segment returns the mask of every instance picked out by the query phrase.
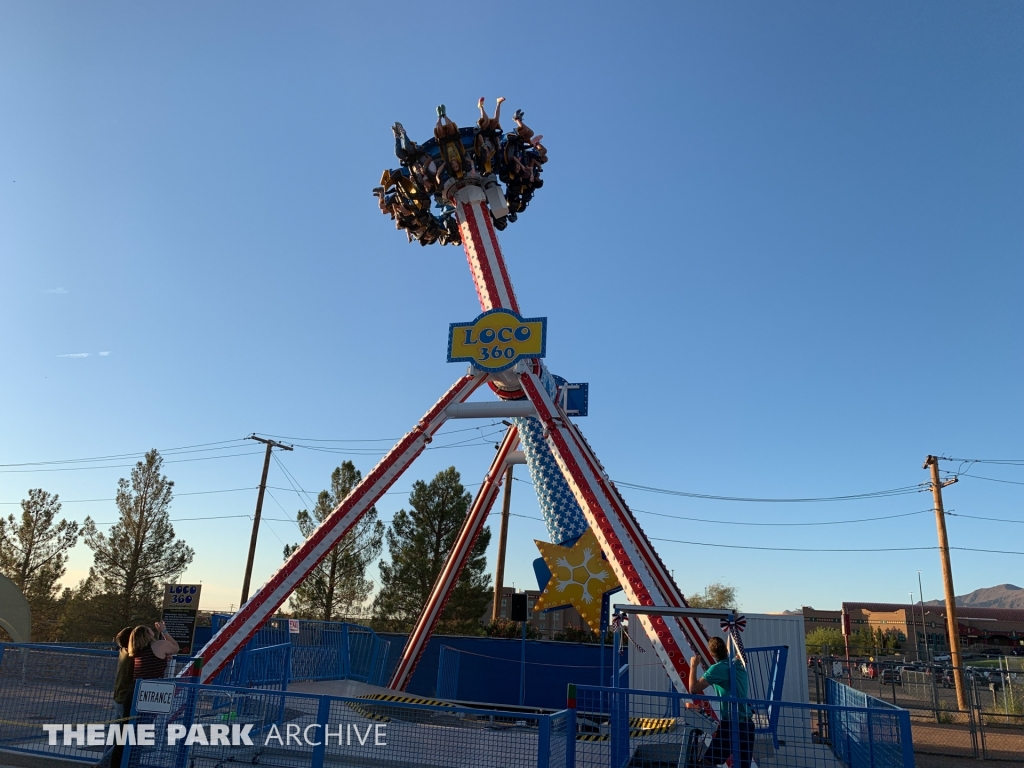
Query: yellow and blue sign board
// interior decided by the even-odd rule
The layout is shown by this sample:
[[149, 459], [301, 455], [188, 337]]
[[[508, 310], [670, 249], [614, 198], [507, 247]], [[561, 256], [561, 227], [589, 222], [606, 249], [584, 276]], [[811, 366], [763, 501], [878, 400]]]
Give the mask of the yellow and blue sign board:
[[483, 313], [470, 323], [451, 323], [449, 333], [448, 362], [466, 361], [487, 372], [496, 372], [508, 369], [521, 359], [544, 357], [546, 352], [546, 318], [523, 318], [516, 313], [505, 309], [496, 309]]

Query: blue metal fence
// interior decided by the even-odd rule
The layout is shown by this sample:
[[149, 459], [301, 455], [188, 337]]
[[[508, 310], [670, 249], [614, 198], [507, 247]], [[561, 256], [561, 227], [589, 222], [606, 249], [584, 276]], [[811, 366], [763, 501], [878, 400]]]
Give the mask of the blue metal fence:
[[[462, 768], [485, 766], [516, 768], [571, 768], [567, 761], [573, 717], [571, 712], [537, 713], [474, 708], [197, 685], [176, 680], [166, 715], [141, 713], [133, 706], [133, 723], [154, 727], [154, 744], [128, 746], [120, 768], [178, 768], [246, 763], [285, 768], [321, 768], [326, 764], [397, 766], [429, 765]], [[185, 744], [195, 725], [203, 726], [204, 737]], [[230, 744], [232, 736], [244, 731], [252, 744]], [[167, 733], [181, 734], [176, 744], [168, 744]]]
[[[897, 765], [898, 754], [909, 747], [912, 761], [911, 728], [908, 711], [861, 692], [833, 679], [826, 679], [825, 684], [825, 699], [827, 704], [836, 705], [841, 708], [826, 712], [825, 725], [835, 748], [837, 756], [852, 768], [879, 765]], [[898, 713], [901, 721], [905, 719], [905, 739], [901, 739], [893, 730], [894, 718], [881, 716], [874, 712]]]
[[[298, 620], [298, 633], [290, 632], [288, 619], [272, 619], [265, 624], [244, 647], [249, 651], [270, 646], [291, 645], [288, 678], [292, 682], [306, 681], [350, 679], [383, 686], [390, 642], [380, 637], [369, 627], [348, 623]], [[212, 631], [217, 632], [230, 617], [226, 615], [215, 614], [212, 618]]]
[[[586, 686], [570, 687], [570, 706], [576, 709], [577, 735], [575, 766], [582, 768], [600, 768], [659, 764], [692, 766], [706, 759], [717, 765], [738, 752], [741, 759], [732, 763], [735, 768], [749, 768], [751, 762], [781, 768], [832, 768], [841, 764], [849, 768], [913, 768], [914, 760], [909, 713], [903, 709], [833, 704], [801, 704]], [[777, 712], [777, 740], [760, 730], [770, 704]]]
[[[445, 699], [503, 705], [518, 705], [522, 670], [522, 641], [508, 639], [449, 636], [432, 639], [407, 690], [412, 693]], [[525, 705], [555, 709], [564, 706], [566, 686], [571, 683], [601, 685], [603, 669], [605, 680], [610, 679], [613, 649], [607, 646], [603, 649], [598, 644], [582, 644], [541, 641], [526, 641]], [[622, 676], [624, 685], [628, 679], [628, 673]], [[428, 680], [425, 675], [433, 671], [433, 677]], [[602, 652], [606, 663], [600, 664]]]

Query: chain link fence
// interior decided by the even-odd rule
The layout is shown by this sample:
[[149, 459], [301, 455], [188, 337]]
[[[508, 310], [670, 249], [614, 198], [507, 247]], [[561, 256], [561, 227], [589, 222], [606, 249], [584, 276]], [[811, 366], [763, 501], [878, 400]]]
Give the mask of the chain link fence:
[[[122, 768], [211, 768], [236, 764], [254, 764], [284, 768], [321, 768], [326, 765], [372, 766], [379, 768], [506, 766], [510, 768], [567, 768], [567, 743], [572, 713], [517, 712], [365, 697], [356, 698], [203, 686], [176, 681], [165, 714], [138, 712], [138, 688], [132, 720], [138, 733], [140, 726], [152, 726], [153, 745], [128, 745]], [[239, 743], [242, 732], [252, 744]]]
[[1024, 665], [1018, 668], [1013, 657], [987, 662], [989, 666], [967, 664], [960, 669], [964, 686], [965, 706], [960, 707], [953, 668], [941, 663], [913, 663], [873, 660], [850, 662], [836, 657], [813, 657], [809, 664], [811, 695], [818, 701], [824, 701], [829, 681], [838, 680], [861, 692], [910, 711], [914, 748], [919, 753], [956, 757], [1020, 762], [1024, 757]]
[[703, 765], [717, 765], [738, 754], [740, 759], [731, 761], [732, 768], [750, 768], [752, 761], [761, 768], [914, 768], [909, 713], [865, 696], [860, 705], [828, 704], [803, 704], [583, 686], [570, 691], [570, 707], [575, 706], [577, 730], [575, 765], [581, 768], [605, 768], [609, 766], [690, 768]]

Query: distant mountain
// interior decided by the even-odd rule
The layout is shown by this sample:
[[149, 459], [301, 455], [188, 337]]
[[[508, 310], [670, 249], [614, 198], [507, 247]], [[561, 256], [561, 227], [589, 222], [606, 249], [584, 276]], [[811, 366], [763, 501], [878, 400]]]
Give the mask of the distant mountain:
[[[956, 605], [982, 608], [996, 608], [1024, 610], [1024, 588], [1009, 584], [1003, 584], [994, 587], [978, 589], [966, 595], [956, 597]], [[944, 601], [939, 600], [927, 601], [925, 605], [943, 605]]]

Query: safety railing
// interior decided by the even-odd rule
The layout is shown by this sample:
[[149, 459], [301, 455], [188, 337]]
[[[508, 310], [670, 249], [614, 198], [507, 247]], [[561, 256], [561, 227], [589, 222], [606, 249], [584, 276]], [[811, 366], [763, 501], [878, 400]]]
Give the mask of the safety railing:
[[[320, 768], [326, 764], [397, 766], [442, 765], [452, 768], [498, 766], [513, 768], [571, 768], [567, 761], [573, 713], [527, 713], [364, 698], [352, 698], [198, 685], [179, 681], [165, 681], [171, 687], [160, 705], [165, 712], [140, 712], [138, 687], [131, 720], [135, 732], [152, 736], [152, 745], [126, 745], [122, 768], [172, 768], [242, 763], [293, 768]], [[163, 694], [144, 696], [149, 706]]]
[[[527, 641], [525, 651], [518, 642], [498, 641], [502, 644], [475, 645], [485, 652], [444, 645], [439, 649], [435, 695], [441, 699], [516, 706], [521, 705], [554, 709], [563, 706], [566, 685], [571, 683], [600, 684], [603, 670], [605, 679], [611, 676], [611, 663], [601, 666], [598, 645], [581, 646]], [[619, 679], [628, 680], [628, 672]], [[574, 647], [582, 651], [572, 654]]]
[[[104, 725], [116, 722], [113, 687], [118, 660], [118, 651], [47, 644], [0, 644], [0, 748], [22, 752], [96, 763], [104, 749], [96, 745], [78, 745], [50, 744], [42, 728], [44, 724], [83, 724]], [[286, 644], [241, 652], [217, 677], [219, 683], [248, 688], [287, 689], [291, 645]], [[172, 678], [193, 664], [193, 659], [185, 655], [172, 658], [165, 671], [165, 678]]]
[[[108, 723], [114, 720], [113, 684], [118, 658], [117, 651], [50, 646], [45, 644], [12, 644], [0, 644], [0, 748], [27, 753], [55, 755], [84, 760], [93, 754], [80, 749], [49, 746], [42, 725], [53, 723]], [[101, 753], [101, 748], [91, 759], [95, 761]]]
[[[369, 627], [342, 622], [327, 622], [308, 620], [273, 619], [265, 624], [244, 647], [249, 651], [270, 646], [291, 645], [289, 681], [306, 681], [350, 679], [383, 686], [390, 641], [381, 638]], [[217, 614], [212, 617], [213, 632], [218, 631], [230, 617]]]
[[873, 659], [847, 662], [845, 658], [814, 657], [809, 661], [810, 689], [815, 700], [826, 702], [829, 691], [838, 682], [860, 693], [846, 693], [852, 703], [860, 694], [891, 703], [910, 712], [915, 751], [952, 757], [1017, 761], [1024, 752], [1024, 658], [1007, 656], [1000, 658], [974, 658], [959, 670], [963, 688], [960, 696], [957, 692], [955, 670], [945, 662], [913, 662]]
[[[767, 701], [584, 686], [570, 687], [569, 706], [576, 710], [575, 766], [582, 768], [634, 765], [664, 765], [694, 766], [706, 761], [717, 765], [738, 754], [731, 764], [736, 768], [750, 768], [751, 762], [781, 768], [832, 768], [839, 761], [849, 768], [913, 768], [914, 763], [909, 714], [901, 709]], [[763, 731], [769, 704], [778, 712], [774, 733]]]

